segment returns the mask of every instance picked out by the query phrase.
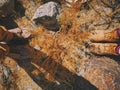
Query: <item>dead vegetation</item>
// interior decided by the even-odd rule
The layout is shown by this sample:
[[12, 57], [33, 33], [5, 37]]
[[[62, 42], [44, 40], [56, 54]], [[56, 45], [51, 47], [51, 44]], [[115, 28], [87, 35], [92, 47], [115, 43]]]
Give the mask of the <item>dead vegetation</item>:
[[[87, 39], [88, 33], [84, 31], [76, 31], [80, 29], [79, 28], [80, 24], [79, 25], [79, 20], [76, 18], [79, 12], [79, 8], [81, 7], [81, 3], [75, 3], [77, 4], [73, 4], [73, 7], [67, 8], [61, 13], [60, 18], [61, 27], [60, 31], [57, 32], [53, 35], [50, 34], [49, 30], [48, 30], [43, 27], [36, 28], [33, 33], [33, 37], [34, 37], [30, 43], [31, 46], [36, 47], [37, 44], [39, 48], [40, 46], [41, 51], [45, 53], [49, 56], [42, 65], [44, 66], [44, 65], [51, 70], [52, 70], [52, 74], [55, 74], [56, 70], [55, 70], [57, 67], [55, 63], [54, 65], [54, 62], [49, 65], [48, 65], [51, 60], [50, 60], [51, 58], [57, 62], [57, 63], [61, 64], [65, 67], [67, 68], [74, 73], [76, 73], [75, 67], [76, 67], [75, 63], [80, 63], [78, 62], [81, 56], [81, 58], [85, 57], [84, 52], [82, 53], [79, 52], [85, 49], [85, 47], [83, 45], [83, 40]], [[71, 14], [70, 11], [70, 10], [72, 10]], [[51, 75], [53, 76], [55, 75]], [[79, 32], [81, 33], [78, 33]]]
[[[52, 35], [48, 30], [41, 26], [34, 28], [34, 32], [32, 32], [34, 38], [30, 41], [30, 45], [33, 47], [39, 47], [40, 51], [46, 54], [49, 56], [46, 61], [42, 64], [47, 64], [48, 61], [49, 63], [49, 59], [53, 59], [57, 62], [61, 64], [67, 68], [71, 71], [75, 73], [76, 73], [75, 66], [76, 68], [76, 63], [81, 60], [80, 59], [86, 58], [86, 54], [85, 54], [87, 49], [85, 47], [85, 41], [87, 40], [88, 36], [88, 31], [96, 29], [105, 29], [104, 26], [106, 23], [107, 29], [111, 21], [105, 19], [109, 19], [110, 18], [105, 18], [105, 13], [102, 13], [102, 16], [100, 11], [101, 9], [101, 7], [97, 6], [96, 2], [101, 2], [97, 0], [96, 0], [89, 2], [91, 3], [87, 2], [86, 4], [90, 9], [88, 12], [86, 9], [80, 10], [82, 7], [83, 9], [83, 3], [79, 2], [82, 0], [79, 0], [76, 2], [71, 3], [71, 7], [68, 7], [64, 8], [64, 9], [59, 17], [59, 20], [61, 27], [59, 31]], [[28, 18], [24, 17], [22, 19], [18, 19], [16, 22], [22, 27], [29, 27], [33, 25], [32, 21], [29, 19], [32, 18], [33, 14], [34, 13], [36, 8], [41, 4], [43, 4], [39, 1], [36, 1], [34, 4], [32, 1], [22, 1], [23, 5], [26, 9], [26, 14], [25, 14], [27, 17]], [[53, 70], [53, 75], [56, 71], [54, 67], [58, 67], [56, 65], [52, 64], [50, 65], [53, 67], [47, 67], [51, 70]], [[111, 9], [109, 13], [108, 11], [108, 16], [110, 12], [111, 13]], [[34, 10], [32, 7], [34, 7], [35, 6]], [[85, 5], [84, 7], [85, 9]], [[49, 65], [45, 65], [47, 66]], [[39, 5], [38, 3], [39, 2]], [[102, 22], [104, 23], [101, 23]]]
[[[80, 2], [82, 0], [79, 0], [75, 3], [71, 3], [71, 7], [64, 7], [64, 5], [65, 1], [63, 0], [62, 3], [64, 8], [62, 12], [58, 18], [59, 18], [59, 22], [61, 26], [60, 30], [58, 32], [52, 33], [48, 30], [45, 28], [41, 26], [36, 27], [33, 23], [31, 19], [36, 9], [42, 4], [44, 4], [39, 0], [23, 0], [19, 0], [22, 4], [26, 10], [25, 15], [24, 17], [16, 19], [16, 22], [20, 28], [24, 27], [33, 30], [31, 33], [33, 38], [30, 40], [29, 45], [34, 48], [36, 48], [40, 51], [38, 51], [31, 49], [31, 57], [32, 59], [31, 64], [37, 68], [36, 70], [32, 71], [33, 76], [40, 73], [38, 72], [42, 72], [47, 80], [51, 82], [61, 82], [70, 87], [72, 88], [67, 90], [72, 90], [73, 88], [72, 83], [73, 85], [74, 79], [73, 75], [78, 73], [83, 70], [85, 66], [84, 66], [91, 54], [89, 53], [88, 48], [88, 44], [85, 42], [88, 41], [89, 31], [97, 29], [111, 29], [115, 28], [119, 26], [119, 17], [118, 13], [119, 9], [119, 4], [116, 10], [118, 11], [113, 11], [113, 3], [110, 4], [105, 2], [102, 0], [91, 0], [91, 1], [84, 4]], [[68, 70], [73, 73], [70, 73], [65, 69], [69, 69]], [[79, 69], [79, 66], [81, 66], [81, 69]], [[50, 0], [45, 0], [46, 2]], [[64, 67], [64, 70], [63, 68], [59, 67]], [[105, 0], [108, 1], [110, 0]]]

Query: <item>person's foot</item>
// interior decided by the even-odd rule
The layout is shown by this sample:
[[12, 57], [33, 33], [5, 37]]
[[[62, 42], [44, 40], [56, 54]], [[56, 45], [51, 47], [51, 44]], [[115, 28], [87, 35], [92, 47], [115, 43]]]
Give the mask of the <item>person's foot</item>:
[[[116, 46], [119, 46], [117, 44], [109, 43], [92, 43], [91, 45], [90, 43], [90, 48], [89, 49], [91, 53], [99, 55], [116, 55], [120, 54], [120, 46], [118, 47]], [[117, 48], [116, 48], [116, 47], [117, 47]]]
[[31, 34], [30, 33], [27, 29], [23, 28], [22, 29], [18, 28], [14, 28], [16, 29], [10, 29], [9, 32], [13, 33], [17, 36], [21, 38], [29, 38]]
[[103, 30], [97, 30], [90, 32], [90, 34], [89, 39], [93, 42], [117, 42], [119, 38], [120, 34], [120, 29], [115, 29], [117, 30], [105, 30], [107, 31]]
[[22, 28], [22, 31], [21, 36], [24, 38], [29, 38], [31, 35], [30, 31], [26, 30], [28, 29]]

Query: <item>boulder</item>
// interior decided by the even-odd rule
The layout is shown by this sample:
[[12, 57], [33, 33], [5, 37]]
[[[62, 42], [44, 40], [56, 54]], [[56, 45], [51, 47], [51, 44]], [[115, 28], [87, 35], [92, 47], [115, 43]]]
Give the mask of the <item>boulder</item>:
[[55, 2], [51, 2], [53, 1], [46, 3], [40, 6], [36, 11], [32, 19], [33, 19], [34, 23], [38, 25], [39, 24], [43, 25], [45, 27], [50, 30], [59, 30], [59, 24], [57, 18], [57, 17], [60, 13], [61, 12], [61, 8], [59, 4]]
[[[81, 76], [85, 79], [87, 80], [98, 89], [95, 89], [96, 90], [99, 89], [97, 90], [120, 90], [120, 65], [116, 62], [113, 60], [109, 58], [104, 58], [104, 57], [102, 58], [98, 57], [100, 58], [94, 57], [96, 58], [92, 58], [82, 65], [79, 66], [80, 71], [79, 72], [79, 76]], [[81, 88], [84, 87], [84, 89], [84, 90], [88, 90], [89, 90], [89, 89], [91, 87], [86, 87], [87, 86], [82, 84], [85, 83], [77, 80], [75, 81], [77, 82], [81, 82], [80, 83], [76, 83], [77, 85], [77, 87], [78, 88], [78, 86], [80, 86], [79, 88], [80, 89], [76, 89], [77, 90], [82, 90]], [[81, 84], [82, 85], [84, 86], [81, 87]], [[93, 90], [95, 90], [94, 89], [90, 89], [91, 90]], [[87, 88], [88, 89], [85, 89], [85, 87]]]
[[[15, 60], [9, 57], [6, 57], [4, 61], [4, 64], [0, 64], [0, 90], [42, 90], [42, 89], [39, 85], [38, 86], [35, 82], [23, 68], [19, 66]], [[29, 63], [28, 62], [28, 61], [25, 60], [25, 62]], [[24, 64], [26, 65], [28, 64]], [[31, 66], [30, 68], [32, 68]]]

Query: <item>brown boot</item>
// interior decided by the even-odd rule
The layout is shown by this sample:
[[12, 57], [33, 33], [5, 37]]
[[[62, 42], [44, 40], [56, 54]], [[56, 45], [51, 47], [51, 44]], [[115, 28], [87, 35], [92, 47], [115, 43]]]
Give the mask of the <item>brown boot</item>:
[[91, 33], [89, 37], [89, 39], [93, 42], [117, 42], [119, 38], [120, 34], [120, 29], [115, 29], [117, 30], [105, 30], [107, 31], [103, 30], [96, 30], [89, 33]]
[[116, 48], [118, 45], [117, 44], [109, 43], [93, 43], [90, 45], [90, 49], [89, 49], [91, 53], [101, 55], [118, 55], [117, 51], [116, 53]]

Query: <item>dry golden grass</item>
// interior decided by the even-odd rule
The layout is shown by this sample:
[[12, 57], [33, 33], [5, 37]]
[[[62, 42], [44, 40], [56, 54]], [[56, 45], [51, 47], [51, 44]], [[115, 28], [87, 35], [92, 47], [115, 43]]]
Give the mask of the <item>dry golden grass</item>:
[[[60, 71], [57, 71], [59, 66], [58, 64], [59, 64], [66, 68], [73, 73], [76, 73], [75, 66], [76, 68], [76, 63], [77, 63], [81, 64], [78, 62], [81, 56], [81, 58], [85, 57], [84, 49], [85, 49], [84, 45], [84, 41], [88, 38], [88, 33], [79, 29], [81, 21], [77, 17], [77, 15], [80, 13], [79, 10], [82, 4], [82, 3], [78, 1], [78, 2], [70, 4], [73, 6], [65, 9], [61, 14], [59, 18], [61, 26], [60, 30], [54, 34], [55, 35], [50, 34], [49, 30], [48, 30], [41, 26], [37, 27], [31, 32], [33, 37], [31, 41], [30, 42], [30, 46], [35, 47], [37, 46], [40, 47], [40, 54], [35, 54], [33, 50], [33, 54], [34, 62], [32, 63], [39, 61], [42, 57], [41, 52], [47, 55], [48, 57], [42, 64], [41, 66], [36, 66], [36, 64], [34, 64], [35, 66], [39, 68], [39, 70], [46, 74], [46, 78], [47, 78], [54, 81], [56, 73]], [[23, 18], [16, 21], [19, 25], [21, 27], [28, 27], [31, 25], [31, 21], [29, 20], [25, 17], [23, 17]], [[27, 1], [23, 1], [24, 5], [27, 9], [27, 15], [31, 15], [29, 16], [30, 18], [32, 14], [33, 16], [34, 9], [33, 11], [29, 11], [31, 10], [30, 7], [31, 7], [28, 3], [28, 5], [25, 4], [29, 2]], [[68, 75], [70, 74], [63, 74], [67, 72], [62, 72], [58, 73], [61, 74], [66, 75], [64, 79], [63, 77], [63, 81], [67, 83], [67, 82], [72, 77]], [[50, 63], [51, 61], [51, 65]]]
[[[84, 45], [84, 40], [86, 40], [88, 35], [88, 33], [84, 31], [80, 30], [79, 31], [80, 23], [78, 19], [76, 18], [79, 12], [78, 7], [77, 9], [73, 8], [67, 8], [67, 9], [63, 11], [60, 17], [61, 28], [62, 29], [54, 34], [55, 35], [50, 34], [49, 30], [48, 30], [41, 26], [36, 28], [32, 33], [34, 38], [31, 40], [30, 44], [32, 47], [39, 46], [41, 48], [41, 52], [45, 53], [48, 57], [49, 56], [42, 65], [42, 67], [47, 68], [49, 70], [50, 74], [48, 75], [49, 77], [51, 73], [52, 74], [50, 78], [54, 78], [52, 77], [56, 75], [56, 71], [59, 65], [56, 64], [55, 62], [56, 62], [69, 70], [73, 73], [76, 73], [75, 67], [76, 63], [80, 63], [75, 61], [79, 61], [80, 57], [79, 59], [80, 55], [82, 57], [84, 53], [85, 52], [81, 53], [80, 50], [81, 49], [85, 50]], [[52, 59], [54, 60], [53, 63], [49, 64], [49, 63], [51, 60]], [[70, 78], [68, 74], [68, 79]], [[72, 9], [72, 12], [69, 11]], [[70, 28], [67, 27], [70, 25]], [[64, 75], [66, 75], [65, 73]]]
[[[70, 86], [71, 86], [72, 82], [74, 82], [74, 79], [72, 75], [77, 73], [77, 67], [80, 67], [81, 71], [86, 70], [86, 67], [87, 65], [85, 61], [86, 59], [85, 49], [86, 50], [84, 43], [86, 39], [87, 40], [89, 35], [90, 34], [81, 28], [82, 23], [87, 22], [91, 24], [91, 21], [95, 21], [95, 18], [98, 22], [98, 15], [95, 14], [95, 11], [93, 14], [93, 10], [88, 10], [87, 15], [81, 15], [81, 19], [77, 18], [79, 15], [80, 14], [81, 14], [79, 10], [81, 7], [82, 3], [80, 1], [82, 0], [78, 0], [78, 2], [76, 3], [71, 3], [72, 6], [64, 9], [59, 18], [59, 23], [60, 21], [61, 26], [60, 30], [53, 35], [48, 30], [41, 26], [34, 28], [35, 29], [31, 32], [33, 37], [29, 43], [31, 47], [39, 47], [40, 51], [34, 50], [32, 48], [31, 52], [32, 52], [31, 56], [33, 59], [31, 63], [33, 65], [37, 68], [36, 70], [32, 71], [33, 76], [36, 75], [36, 76], [40, 74], [38, 73], [41, 72], [46, 76], [44, 76], [47, 80], [52, 82], [56, 82], [56, 80], [63, 82]], [[23, 1], [23, 4], [26, 9], [26, 14], [28, 18], [31, 18], [32, 17], [35, 10], [39, 5], [38, 2], [40, 0], [30, 0], [32, 1], [26, 0]], [[24, 17], [17, 20], [16, 21], [20, 27], [27, 27], [31, 29], [30, 27], [32, 24], [31, 20], [26, 18], [27, 17]], [[69, 71], [59, 69], [61, 66], [72, 72], [72, 74], [67, 72]], [[41, 59], [44, 57], [47, 56], [44, 60]], [[34, 5], [32, 2], [34, 1], [35, 2]], [[39, 64], [38, 62], [43, 62]], [[34, 7], [35, 3], [36, 4], [36, 6]], [[86, 13], [81, 13], [84, 14]]]

